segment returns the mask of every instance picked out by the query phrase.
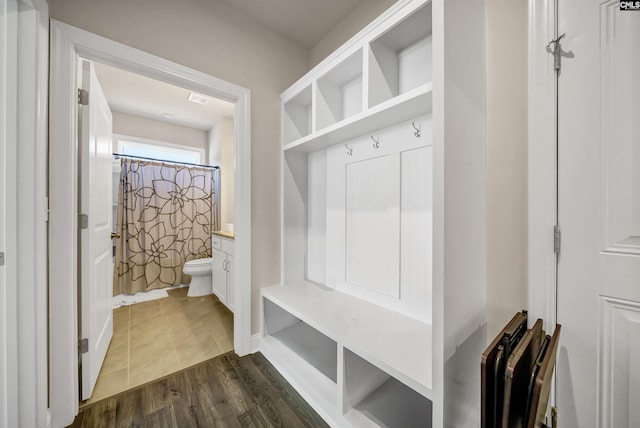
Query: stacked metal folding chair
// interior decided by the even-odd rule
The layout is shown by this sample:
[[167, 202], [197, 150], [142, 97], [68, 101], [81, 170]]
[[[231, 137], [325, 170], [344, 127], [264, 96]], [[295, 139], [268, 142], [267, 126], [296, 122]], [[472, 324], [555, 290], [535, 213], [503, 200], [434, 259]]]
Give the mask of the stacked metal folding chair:
[[482, 404], [482, 428], [536, 428], [547, 427], [545, 418], [559, 339], [561, 326], [556, 325], [552, 336], [547, 335], [542, 328], [542, 320], [538, 319], [531, 328], [527, 330], [528, 320], [527, 312], [523, 311], [516, 314], [489, 346], [482, 355], [481, 372]]

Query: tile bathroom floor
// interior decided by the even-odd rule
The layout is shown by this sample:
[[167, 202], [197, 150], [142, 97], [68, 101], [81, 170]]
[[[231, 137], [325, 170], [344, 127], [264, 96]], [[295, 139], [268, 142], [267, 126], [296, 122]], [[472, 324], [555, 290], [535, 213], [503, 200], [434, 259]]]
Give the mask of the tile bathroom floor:
[[114, 332], [106, 357], [91, 398], [81, 403], [81, 408], [102, 399], [186, 368], [227, 352], [233, 349], [233, 314], [213, 295], [198, 297], [187, 297], [187, 287], [168, 290], [169, 297], [114, 309]]

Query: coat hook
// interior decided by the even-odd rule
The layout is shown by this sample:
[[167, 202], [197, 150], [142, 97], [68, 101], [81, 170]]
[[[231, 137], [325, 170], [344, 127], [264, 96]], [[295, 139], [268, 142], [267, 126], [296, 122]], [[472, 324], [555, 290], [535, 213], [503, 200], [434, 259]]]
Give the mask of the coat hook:
[[353, 151], [352, 147], [348, 146], [350, 145], [345, 144], [344, 145], [347, 150], [347, 154], [348, 156], [352, 156], [353, 155]]
[[377, 149], [378, 149], [380, 145], [379, 144], [379, 138], [377, 139], [373, 137], [375, 136], [371, 136], [371, 140], [373, 141], [373, 147]]
[[416, 126], [415, 122], [412, 122], [412, 125], [415, 130], [414, 135], [415, 137], [420, 138], [421, 136], [421, 126]]

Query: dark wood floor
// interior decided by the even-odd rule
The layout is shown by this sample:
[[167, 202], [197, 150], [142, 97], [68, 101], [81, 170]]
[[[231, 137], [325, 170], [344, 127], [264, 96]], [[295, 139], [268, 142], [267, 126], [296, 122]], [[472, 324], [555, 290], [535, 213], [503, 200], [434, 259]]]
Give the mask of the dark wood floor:
[[147, 384], [95, 403], [82, 410], [70, 427], [108, 428], [113, 427], [177, 427], [181, 428], [212, 427], [322, 427], [328, 426], [270, 364], [260, 353], [239, 358], [235, 353], [231, 352]]

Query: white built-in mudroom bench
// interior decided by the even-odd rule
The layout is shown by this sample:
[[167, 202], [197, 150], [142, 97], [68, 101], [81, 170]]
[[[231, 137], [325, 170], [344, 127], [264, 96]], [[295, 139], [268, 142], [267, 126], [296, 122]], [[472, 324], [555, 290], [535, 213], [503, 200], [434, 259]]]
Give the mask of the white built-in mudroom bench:
[[261, 289], [262, 328], [261, 351], [293, 386], [332, 427], [478, 427], [480, 418], [480, 357], [486, 343], [485, 200], [485, 91], [484, 2], [475, 0], [401, 0], [282, 94], [282, 284]]

